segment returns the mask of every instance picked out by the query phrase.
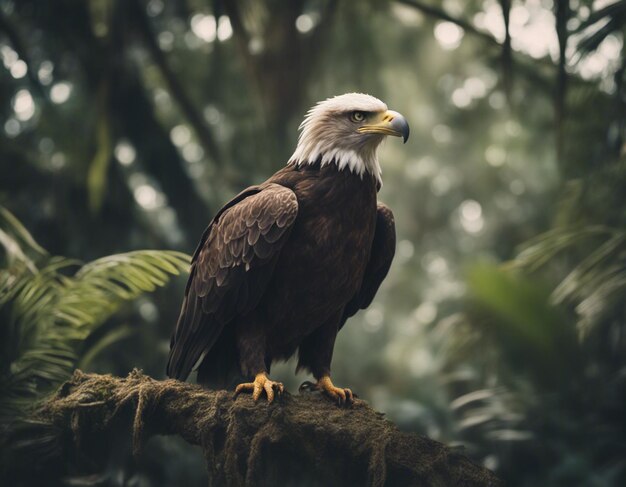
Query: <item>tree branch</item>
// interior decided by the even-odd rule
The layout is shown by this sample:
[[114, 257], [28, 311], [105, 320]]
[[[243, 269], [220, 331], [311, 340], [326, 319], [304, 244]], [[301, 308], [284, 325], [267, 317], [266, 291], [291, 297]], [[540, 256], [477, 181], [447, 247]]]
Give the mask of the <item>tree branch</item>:
[[[469, 21], [451, 15], [439, 8], [426, 4], [419, 0], [395, 0], [396, 2], [413, 8], [432, 18], [450, 22], [462, 28], [467, 32], [487, 42], [488, 45], [501, 49], [508, 49], [507, 42], [511, 42], [506, 37], [511, 35], [509, 33], [505, 35], [505, 41], [501, 42], [489, 33], [477, 28]], [[525, 74], [525, 76], [533, 81], [538, 83], [546, 89], [552, 89], [552, 78], [542, 74], [536, 67], [544, 67], [551, 70], [559, 68], [553, 63], [549, 57], [544, 57], [540, 59], [535, 59], [528, 55], [521, 52], [515, 52], [517, 59], [521, 61], [516, 67]], [[569, 79], [590, 84], [590, 83], [583, 80], [578, 76], [566, 74]], [[510, 52], [511, 60], [511, 65], [513, 62], [513, 51]]]
[[504, 89], [509, 106], [511, 106], [512, 100], [512, 76], [513, 64], [511, 40], [510, 25], [510, 20], [511, 0], [500, 0], [505, 30], [505, 38], [502, 47], [502, 77]]
[[126, 378], [76, 372], [40, 410], [35, 420], [53, 425], [59, 436], [73, 439], [65, 444], [70, 450], [58, 454], [64, 458], [73, 457], [77, 448], [83, 454], [101, 449], [115, 424], [127, 430], [132, 425], [133, 452], [138, 455], [147, 437], [158, 434], [179, 435], [188, 443], [201, 446], [205, 456], [211, 485], [364, 485], [495, 486], [501, 484], [494, 474], [444, 445], [424, 437], [399, 431], [395, 425], [373, 410], [363, 401], [357, 400], [351, 408], [342, 408], [313, 392], [295, 396], [286, 393], [270, 405], [263, 402], [255, 404], [248, 395], [233, 400], [230, 392], [205, 390], [198, 386], [171, 380], [157, 381], [135, 370]]
[[478, 29], [468, 21], [452, 16], [443, 10], [435, 6], [429, 5], [417, 0], [396, 0], [397, 2], [414, 8], [431, 17], [441, 20], [453, 23], [467, 31], [487, 41], [491, 44], [501, 47], [502, 45], [497, 39], [488, 33]]
[[569, 0], [557, 0], [554, 5], [555, 16], [556, 20], [556, 29], [559, 45], [559, 54], [556, 89], [554, 94], [555, 104], [556, 140], [557, 158], [557, 162], [562, 168], [564, 161], [565, 132], [566, 106], [566, 100], [568, 85], [568, 74], [566, 70], [566, 53], [569, 36], [567, 25], [570, 15], [570, 9]]

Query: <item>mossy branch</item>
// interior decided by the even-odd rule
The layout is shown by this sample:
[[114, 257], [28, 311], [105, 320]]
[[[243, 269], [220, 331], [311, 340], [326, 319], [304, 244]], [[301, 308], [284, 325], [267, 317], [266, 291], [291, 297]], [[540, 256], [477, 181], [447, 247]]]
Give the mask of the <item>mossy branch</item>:
[[[38, 412], [37, 420], [52, 424], [60, 436], [66, 437], [65, 448], [79, 450], [83, 456], [101, 450], [114, 427], [132, 430], [133, 449], [138, 456], [146, 439], [153, 435], [180, 435], [185, 441], [203, 448], [211, 485], [352, 485], [487, 486], [501, 485], [494, 474], [440, 443], [421, 436], [403, 432], [360, 399], [350, 408], [341, 408], [314, 392], [293, 396], [286, 393], [270, 405], [264, 402], [254, 403], [249, 395], [243, 395], [234, 400], [231, 392], [206, 390], [198, 386], [171, 380], [157, 381], [135, 370], [126, 378], [76, 372]], [[63, 457], [75, 457], [76, 452], [65, 451]]]

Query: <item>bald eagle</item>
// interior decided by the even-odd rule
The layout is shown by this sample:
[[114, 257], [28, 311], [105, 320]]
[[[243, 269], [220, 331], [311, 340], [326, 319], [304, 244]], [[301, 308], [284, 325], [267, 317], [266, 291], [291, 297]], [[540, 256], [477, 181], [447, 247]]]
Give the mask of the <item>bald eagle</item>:
[[270, 402], [283, 391], [283, 385], [268, 378], [272, 362], [288, 358], [298, 352], [298, 367], [310, 371], [317, 381], [315, 387], [341, 404], [353, 402], [351, 389], [336, 387], [330, 379], [331, 362], [336, 335], [350, 317], [370, 304], [389, 269], [395, 252], [395, 228], [392, 211], [376, 199], [382, 183], [377, 149], [386, 135], [408, 138], [409, 127], [403, 115], [391, 110], [380, 100], [365, 94], [349, 93], [322, 101], [309, 110], [302, 124], [297, 146], [287, 165], [261, 184], [247, 188], [220, 209], [205, 231], [194, 255], [180, 315], [172, 337], [167, 372], [169, 377], [184, 380], [197, 365], [199, 383], [221, 387], [241, 375], [252, 381], [238, 384], [234, 393], [252, 392], [255, 402], [264, 392]]

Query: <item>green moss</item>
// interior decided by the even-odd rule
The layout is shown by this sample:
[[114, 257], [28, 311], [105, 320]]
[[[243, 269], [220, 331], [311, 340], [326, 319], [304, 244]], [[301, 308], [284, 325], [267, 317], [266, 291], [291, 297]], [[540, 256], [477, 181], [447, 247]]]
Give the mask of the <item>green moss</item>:
[[157, 381], [135, 370], [125, 378], [77, 372], [39, 411], [38, 420], [55, 426], [59, 436], [69, 437], [72, 441], [58, 442], [57, 459], [79, 458], [77, 451], [84, 457], [71, 467], [79, 471], [87, 459], [89, 464], [98, 455], [107, 456], [106, 438], [116, 429], [131, 430], [134, 453], [140, 456], [142, 445], [149, 436], [157, 434], [178, 434], [191, 444], [200, 445], [206, 458], [209, 477], [215, 485], [411, 485], [446, 486], [450, 485], [479, 486], [500, 485], [493, 474], [442, 444], [421, 436], [400, 432], [397, 427], [359, 399], [350, 408], [341, 408], [317, 393], [307, 393], [295, 396], [285, 393], [271, 404], [261, 401], [255, 404], [248, 394], [233, 400], [231, 392], [206, 390], [196, 386], [172, 380]]

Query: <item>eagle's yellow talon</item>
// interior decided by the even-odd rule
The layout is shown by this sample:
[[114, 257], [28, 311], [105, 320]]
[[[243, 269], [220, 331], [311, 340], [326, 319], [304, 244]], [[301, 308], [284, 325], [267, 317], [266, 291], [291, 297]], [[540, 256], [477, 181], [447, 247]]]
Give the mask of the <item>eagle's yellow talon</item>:
[[333, 399], [335, 399], [340, 406], [345, 404], [349, 405], [354, 402], [354, 395], [350, 389], [346, 388], [341, 388], [334, 386], [329, 376], [324, 376], [318, 380], [315, 388], [321, 391]]
[[273, 402], [275, 395], [275, 388], [279, 395], [283, 393], [284, 387], [282, 383], [272, 381], [267, 377], [266, 373], [260, 373], [255, 376], [254, 382], [244, 383], [237, 385], [234, 396], [236, 398], [241, 392], [252, 392], [252, 397], [255, 402], [259, 400], [264, 390], [267, 396], [268, 404]]

